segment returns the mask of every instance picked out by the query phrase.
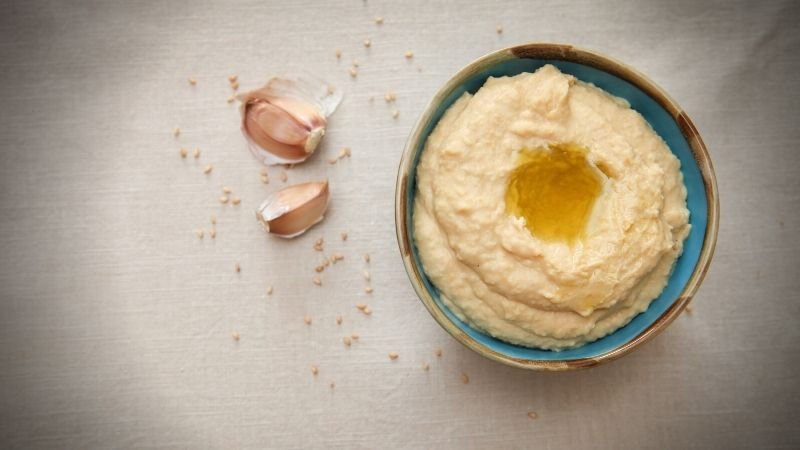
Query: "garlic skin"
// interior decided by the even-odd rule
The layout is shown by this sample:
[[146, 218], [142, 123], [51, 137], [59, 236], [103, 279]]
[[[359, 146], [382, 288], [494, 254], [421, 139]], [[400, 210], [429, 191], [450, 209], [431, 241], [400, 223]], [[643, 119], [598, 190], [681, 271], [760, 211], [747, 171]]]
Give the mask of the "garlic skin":
[[302, 234], [314, 225], [322, 220], [329, 203], [329, 186], [327, 180], [322, 182], [310, 182], [289, 186], [270, 195], [256, 210], [256, 216], [267, 232], [283, 238], [293, 238]]
[[341, 92], [324, 81], [307, 74], [290, 76], [274, 77], [261, 88], [238, 96], [241, 101], [242, 131], [254, 156], [265, 165], [294, 164], [304, 161], [312, 154], [324, 136], [328, 117], [335, 111], [342, 99]]

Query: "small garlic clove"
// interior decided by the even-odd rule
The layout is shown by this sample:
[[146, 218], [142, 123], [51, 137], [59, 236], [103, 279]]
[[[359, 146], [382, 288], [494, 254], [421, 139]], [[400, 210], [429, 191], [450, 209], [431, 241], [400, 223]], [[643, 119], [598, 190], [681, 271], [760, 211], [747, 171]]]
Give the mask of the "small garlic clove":
[[261, 222], [267, 232], [271, 233], [284, 238], [292, 238], [298, 236], [323, 219], [329, 202], [329, 192], [328, 181], [322, 182], [312, 182], [294, 185], [285, 188], [271, 194], [259, 207], [256, 212], [257, 219]]
[[298, 75], [272, 78], [261, 88], [239, 96], [241, 101], [242, 131], [254, 156], [266, 165], [297, 163], [304, 161], [313, 153], [324, 135], [328, 116], [335, 111], [342, 99], [341, 92], [325, 82], [310, 75]]

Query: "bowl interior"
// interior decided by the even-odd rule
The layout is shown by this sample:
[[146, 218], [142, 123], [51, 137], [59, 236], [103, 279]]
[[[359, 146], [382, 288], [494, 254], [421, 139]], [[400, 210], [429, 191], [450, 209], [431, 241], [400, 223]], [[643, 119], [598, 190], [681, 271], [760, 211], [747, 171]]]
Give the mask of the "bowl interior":
[[[689, 144], [672, 116], [656, 101], [634, 85], [616, 76], [593, 67], [569, 61], [541, 59], [511, 59], [492, 62], [490, 66], [472, 73], [439, 103], [427, 123], [421, 124], [421, 132], [415, 146], [409, 170], [407, 188], [405, 194], [408, 207], [406, 213], [406, 228], [411, 234], [411, 256], [420, 270], [422, 282], [439, 308], [458, 328], [480, 344], [498, 353], [512, 358], [526, 360], [559, 361], [599, 357], [616, 349], [637, 337], [666, 312], [681, 294], [695, 269], [703, 247], [707, 226], [708, 206], [704, 181]], [[442, 302], [438, 291], [425, 274], [413, 238], [413, 224], [411, 218], [416, 190], [415, 176], [417, 164], [428, 136], [444, 113], [464, 92], [474, 93], [482, 86], [488, 77], [512, 76], [524, 72], [532, 72], [546, 64], [551, 64], [582, 81], [591, 83], [616, 96], [626, 99], [634, 110], [638, 111], [664, 140], [680, 161], [687, 192], [687, 204], [690, 214], [691, 231], [684, 245], [684, 251], [677, 261], [666, 287], [658, 298], [653, 301], [645, 312], [640, 314], [625, 326], [605, 337], [575, 349], [557, 352], [521, 347], [498, 340], [471, 327], [457, 318]]]

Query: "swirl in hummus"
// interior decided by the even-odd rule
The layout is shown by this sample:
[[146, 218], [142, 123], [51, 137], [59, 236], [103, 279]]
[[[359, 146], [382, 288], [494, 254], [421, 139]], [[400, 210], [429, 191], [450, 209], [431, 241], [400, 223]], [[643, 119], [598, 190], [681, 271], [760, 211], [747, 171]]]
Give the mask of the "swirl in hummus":
[[[473, 95], [465, 94], [448, 109], [427, 141], [417, 169], [417, 188], [413, 216], [415, 241], [426, 274], [439, 290], [446, 306], [468, 324], [499, 339], [518, 345], [554, 350], [574, 348], [614, 332], [644, 310], [662, 291], [689, 232], [686, 192], [678, 160], [640, 114], [625, 101], [547, 65], [532, 73], [490, 79]], [[526, 219], [509, 213], [505, 203], [508, 183], [522, 152], [567, 143], [586, 148], [585, 159], [597, 172], [601, 188], [579, 240], [545, 239], [526, 226]]]

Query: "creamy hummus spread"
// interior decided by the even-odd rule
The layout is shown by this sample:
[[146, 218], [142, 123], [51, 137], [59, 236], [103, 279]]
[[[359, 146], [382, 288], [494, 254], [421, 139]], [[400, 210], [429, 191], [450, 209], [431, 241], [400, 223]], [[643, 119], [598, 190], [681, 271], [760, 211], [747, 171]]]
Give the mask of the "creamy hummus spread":
[[[448, 109], [427, 141], [417, 169], [417, 191], [413, 215], [415, 240], [425, 272], [438, 289], [446, 306], [468, 324], [499, 339], [523, 346], [559, 350], [581, 346], [613, 332], [644, 311], [663, 289], [689, 230], [686, 192], [678, 160], [640, 114], [625, 101], [547, 65], [532, 73], [490, 79], [473, 95], [465, 94]], [[558, 158], [574, 162], [594, 188], [569, 192], [576, 174]], [[519, 169], [533, 161], [549, 161], [562, 172]], [[535, 184], [548, 172], [554, 181], [550, 189]], [[531, 173], [527, 184], [516, 181], [523, 174]], [[575, 223], [583, 224], [573, 234]]]

